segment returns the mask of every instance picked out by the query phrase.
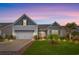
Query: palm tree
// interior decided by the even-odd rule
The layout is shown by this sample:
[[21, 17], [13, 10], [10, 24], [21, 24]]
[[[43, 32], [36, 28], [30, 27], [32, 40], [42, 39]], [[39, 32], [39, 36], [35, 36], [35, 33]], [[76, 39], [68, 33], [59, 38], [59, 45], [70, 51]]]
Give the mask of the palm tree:
[[74, 29], [76, 29], [77, 25], [75, 23], [67, 23], [66, 26], [68, 36], [71, 41], [72, 35], [73, 31], [74, 33]]

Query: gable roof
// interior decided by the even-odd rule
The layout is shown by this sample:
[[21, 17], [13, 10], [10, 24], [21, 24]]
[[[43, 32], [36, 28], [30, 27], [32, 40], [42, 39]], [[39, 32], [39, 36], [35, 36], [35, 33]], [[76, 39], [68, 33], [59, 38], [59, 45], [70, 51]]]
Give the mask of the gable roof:
[[25, 14], [23, 14], [20, 18], [15, 21], [14, 23], [15, 25], [18, 21], [23, 20], [23, 18], [28, 20], [34, 24], [35, 25], [37, 24], [30, 18]]
[[55, 21], [52, 25], [51, 23], [49, 27], [48, 25], [48, 28], [53, 28], [51, 27], [55, 28], [53, 27], [58, 28], [62, 27], [61, 26]]
[[59, 26], [61, 25], [56, 22], [56, 21], [51, 25], [54, 26]]

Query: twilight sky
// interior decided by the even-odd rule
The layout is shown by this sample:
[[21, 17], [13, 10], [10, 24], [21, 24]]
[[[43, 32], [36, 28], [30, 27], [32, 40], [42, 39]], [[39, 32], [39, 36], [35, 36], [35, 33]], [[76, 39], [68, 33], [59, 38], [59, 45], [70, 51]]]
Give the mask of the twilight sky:
[[0, 22], [13, 22], [17, 20], [18, 18], [24, 14], [25, 14], [35, 21], [37, 24], [51, 24], [56, 21], [61, 25], [64, 25], [68, 22], [76, 22], [79, 26], [79, 4], [52, 4], [54, 3], [49, 4], [43, 3], [44, 4], [40, 3], [35, 4], [37, 3], [27, 3], [23, 4], [25, 3], [21, 3], [11, 4], [13, 3], [5, 4], [1, 4], [0, 2]]

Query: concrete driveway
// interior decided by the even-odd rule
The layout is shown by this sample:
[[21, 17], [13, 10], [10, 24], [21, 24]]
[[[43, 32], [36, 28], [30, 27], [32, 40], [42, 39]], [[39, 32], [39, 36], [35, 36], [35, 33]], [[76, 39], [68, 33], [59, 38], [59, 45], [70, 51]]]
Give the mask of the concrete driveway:
[[1, 43], [0, 41], [0, 54], [3, 55], [13, 55], [11, 54], [15, 55], [23, 53], [24, 50], [32, 44], [32, 40], [26, 40], [22, 39], [24, 40], [14, 40], [13, 42]]

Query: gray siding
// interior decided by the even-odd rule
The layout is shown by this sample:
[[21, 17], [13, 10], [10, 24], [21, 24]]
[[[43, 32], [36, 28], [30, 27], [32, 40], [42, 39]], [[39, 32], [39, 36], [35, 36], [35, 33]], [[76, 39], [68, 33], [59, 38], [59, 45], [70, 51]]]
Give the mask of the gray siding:
[[66, 30], [65, 29], [61, 29], [60, 31], [60, 35], [61, 37], [65, 37], [66, 35]]
[[48, 35], [51, 34], [52, 34], [52, 30], [58, 30], [60, 35], [60, 26], [51, 26], [49, 27], [48, 28]]
[[12, 33], [12, 29], [13, 25], [8, 25], [6, 26], [1, 29], [2, 33], [3, 36], [4, 34], [7, 35], [11, 35]]

